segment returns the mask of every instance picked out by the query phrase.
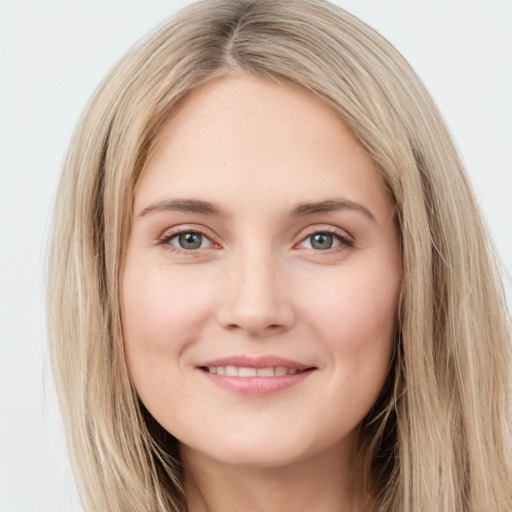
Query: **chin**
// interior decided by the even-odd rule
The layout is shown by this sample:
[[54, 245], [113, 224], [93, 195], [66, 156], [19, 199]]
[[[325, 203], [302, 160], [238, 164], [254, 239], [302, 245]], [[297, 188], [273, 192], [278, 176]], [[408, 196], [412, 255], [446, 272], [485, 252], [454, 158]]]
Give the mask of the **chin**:
[[194, 451], [197, 458], [203, 455], [212, 460], [222, 464], [240, 467], [267, 468], [276, 468], [293, 465], [306, 460], [326, 450], [331, 443], [323, 443], [314, 442], [306, 432], [293, 432], [289, 429], [285, 430], [274, 431], [260, 427], [259, 432], [247, 430], [236, 435], [232, 434], [228, 436], [223, 431], [222, 436], [212, 436], [208, 445], [189, 444], [184, 448], [189, 455]]

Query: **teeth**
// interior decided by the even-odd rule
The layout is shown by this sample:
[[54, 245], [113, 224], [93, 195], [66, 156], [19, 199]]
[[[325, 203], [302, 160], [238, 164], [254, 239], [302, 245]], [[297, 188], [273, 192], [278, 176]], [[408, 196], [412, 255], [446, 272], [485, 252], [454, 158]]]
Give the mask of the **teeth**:
[[274, 369], [270, 367], [271, 368], [258, 368], [257, 371], [257, 375], [261, 377], [270, 377], [275, 375], [274, 370]]
[[228, 366], [230, 365], [226, 366], [226, 370], [225, 372], [226, 376], [238, 376], [238, 368], [234, 366]]
[[278, 367], [255, 368], [247, 367], [238, 367], [231, 365], [226, 366], [212, 366], [206, 368], [209, 373], [220, 375], [246, 377], [252, 377], [256, 376], [261, 377], [272, 377], [277, 376], [292, 375], [300, 372], [301, 371], [294, 368]]
[[257, 370], [254, 368], [244, 367], [240, 367], [238, 370], [238, 375], [242, 377], [247, 377], [256, 376], [257, 374]]

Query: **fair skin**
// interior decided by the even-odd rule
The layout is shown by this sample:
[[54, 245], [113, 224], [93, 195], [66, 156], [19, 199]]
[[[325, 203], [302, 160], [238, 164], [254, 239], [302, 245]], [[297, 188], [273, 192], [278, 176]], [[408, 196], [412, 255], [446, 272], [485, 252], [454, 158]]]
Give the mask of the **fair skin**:
[[179, 440], [190, 512], [286, 511], [292, 512], [361, 511], [360, 488], [352, 479], [357, 428], [379, 395], [388, 370], [396, 324], [396, 312], [400, 286], [400, 249], [393, 204], [375, 167], [335, 113], [316, 98], [294, 86], [274, 83], [242, 74], [232, 74], [198, 88], [179, 106], [162, 132], [135, 195], [133, 219], [123, 271], [123, 311], [126, 352], [130, 374], [143, 403], [159, 423]]

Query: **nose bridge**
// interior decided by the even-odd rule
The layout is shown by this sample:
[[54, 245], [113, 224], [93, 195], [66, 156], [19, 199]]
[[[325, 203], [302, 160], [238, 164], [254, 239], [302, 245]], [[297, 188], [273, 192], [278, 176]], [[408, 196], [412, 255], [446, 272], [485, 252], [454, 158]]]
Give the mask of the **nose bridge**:
[[261, 334], [289, 328], [294, 319], [293, 308], [286, 289], [284, 274], [279, 256], [272, 248], [270, 243], [264, 244], [250, 243], [240, 248], [232, 254], [226, 285], [226, 295], [221, 314], [220, 323], [225, 327], [242, 329], [253, 334]]

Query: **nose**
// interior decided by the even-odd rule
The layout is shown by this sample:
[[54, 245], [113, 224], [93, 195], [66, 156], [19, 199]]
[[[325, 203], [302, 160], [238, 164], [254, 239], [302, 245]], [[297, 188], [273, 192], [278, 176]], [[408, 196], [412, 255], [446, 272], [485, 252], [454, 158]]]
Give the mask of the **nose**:
[[224, 299], [218, 313], [218, 321], [221, 326], [230, 330], [241, 330], [252, 336], [263, 337], [288, 330], [295, 323], [295, 313], [289, 289], [286, 285], [285, 272], [269, 251], [263, 255], [263, 251], [241, 254], [237, 257], [233, 257], [225, 284]]

